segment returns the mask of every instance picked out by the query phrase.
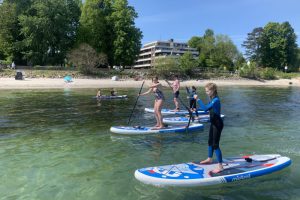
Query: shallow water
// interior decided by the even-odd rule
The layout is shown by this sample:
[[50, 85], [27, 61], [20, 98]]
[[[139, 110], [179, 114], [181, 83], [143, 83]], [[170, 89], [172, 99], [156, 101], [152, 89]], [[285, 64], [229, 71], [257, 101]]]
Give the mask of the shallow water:
[[[101, 199], [143, 199], [161, 200], [166, 199], [220, 199], [224, 200], [239, 199], [299, 199], [300, 193], [300, 127], [300, 89], [294, 87], [274, 88], [252, 87], [220, 87], [219, 92], [222, 103], [222, 111], [226, 116], [221, 141], [223, 157], [255, 153], [260, 154], [277, 153], [291, 158], [293, 162], [291, 166], [277, 173], [249, 180], [217, 186], [188, 188], [159, 188], [139, 183], [133, 176], [135, 169], [150, 166], [185, 162], [206, 158], [207, 152], [208, 125], [203, 131], [187, 134], [178, 134], [135, 136], [119, 136], [109, 132], [110, 126], [115, 125], [126, 124], [131, 113], [139, 89], [119, 90], [119, 94], [129, 94], [129, 100], [107, 100], [97, 101], [91, 97], [97, 92], [93, 89], [37, 90], [0, 90], [0, 199], [26, 199], [31, 200], [38, 199], [49, 200], [58, 199], [67, 200], [82, 199], [86, 200]], [[132, 119], [132, 125], [154, 125], [154, 119], [152, 114], [147, 114], [143, 112], [144, 107], [151, 107], [153, 103], [153, 96], [140, 97]], [[173, 108], [171, 93], [168, 90], [165, 107]], [[199, 88], [200, 95], [204, 100], [203, 88]]]

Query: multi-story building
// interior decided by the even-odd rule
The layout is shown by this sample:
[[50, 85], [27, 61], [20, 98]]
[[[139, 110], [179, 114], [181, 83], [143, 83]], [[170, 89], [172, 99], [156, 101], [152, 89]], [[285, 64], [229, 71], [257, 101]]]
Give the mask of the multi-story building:
[[153, 66], [155, 58], [169, 56], [180, 56], [184, 54], [185, 52], [189, 52], [195, 57], [199, 56], [199, 52], [194, 48], [189, 47], [187, 44], [188, 43], [184, 43], [174, 42], [172, 38], [171, 40], [167, 41], [156, 41], [145, 44], [141, 49], [139, 54], [138, 59], [135, 63], [134, 68], [149, 68]]

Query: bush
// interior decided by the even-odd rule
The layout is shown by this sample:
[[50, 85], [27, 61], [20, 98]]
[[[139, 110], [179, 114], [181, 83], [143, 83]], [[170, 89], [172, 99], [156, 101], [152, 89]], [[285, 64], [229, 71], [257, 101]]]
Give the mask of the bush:
[[184, 74], [184, 73], [180, 67], [176, 58], [172, 57], [163, 57], [155, 59], [154, 63], [154, 67], [151, 69], [150, 74], [152, 75], [156, 75], [162, 78], [166, 78], [170, 77], [175, 74]]
[[77, 67], [78, 67], [79, 71], [83, 73], [84, 74], [91, 75], [95, 75], [99, 74], [99, 69], [95, 68], [98, 66], [103, 65], [107, 65], [107, 57], [105, 54], [101, 53], [97, 53], [90, 45], [82, 43], [77, 49], [73, 49], [70, 53], [68, 53], [67, 57], [70, 63], [71, 63]]
[[253, 61], [250, 65], [244, 64], [242, 66], [239, 72], [239, 75], [242, 77], [254, 79], [258, 78], [259, 74], [257, 68], [256, 69], [256, 65]]
[[299, 74], [295, 73], [287, 73], [282, 72], [278, 73], [278, 76], [283, 79], [289, 79], [294, 78], [299, 76]]
[[265, 68], [261, 70], [259, 76], [260, 74], [260, 78], [267, 80], [273, 80], [277, 79], [276, 74], [276, 72], [277, 70], [273, 68]]

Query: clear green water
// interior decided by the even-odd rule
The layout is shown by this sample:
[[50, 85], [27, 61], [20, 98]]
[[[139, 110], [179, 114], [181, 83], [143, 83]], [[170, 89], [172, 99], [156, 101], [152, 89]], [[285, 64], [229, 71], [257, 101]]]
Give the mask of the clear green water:
[[[149, 166], [178, 163], [206, 158], [207, 150], [208, 126], [202, 131], [191, 134], [177, 134], [142, 136], [120, 136], [111, 134], [108, 129], [113, 125], [126, 124], [136, 99], [137, 89], [119, 90], [119, 94], [129, 94], [129, 100], [97, 101], [91, 97], [97, 92], [93, 89], [71, 90], [0, 90], [0, 199], [55, 200], [53, 199], [70, 200], [80, 199], [87, 200], [120, 200], [145, 199], [158, 200], [215, 199], [229, 200], [236, 199], [263, 199], [267, 200], [280, 199], [299, 199], [300, 193], [300, 114], [300, 89], [295, 87], [279, 88], [245, 87], [221, 87], [219, 91], [223, 108], [223, 112], [226, 116], [224, 129], [221, 140], [221, 146], [224, 156], [231, 156], [255, 153], [260, 154], [277, 153], [290, 157], [293, 162], [289, 168], [273, 174], [249, 180], [229, 184], [206, 187], [186, 188], [159, 188], [142, 184], [136, 180], [133, 175], [135, 169]], [[132, 124], [150, 125], [155, 123], [152, 115], [143, 113], [144, 107], [151, 107], [153, 102], [152, 95], [139, 98]], [[168, 97], [166, 107], [173, 108], [171, 94], [167, 93]], [[201, 96], [205, 98], [201, 88]]]

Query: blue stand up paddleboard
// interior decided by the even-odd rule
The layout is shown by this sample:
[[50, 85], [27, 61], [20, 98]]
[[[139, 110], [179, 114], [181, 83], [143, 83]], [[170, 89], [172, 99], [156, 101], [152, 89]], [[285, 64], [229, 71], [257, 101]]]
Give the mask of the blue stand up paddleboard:
[[151, 134], [155, 134], [174, 133], [180, 133], [188, 131], [189, 132], [201, 130], [204, 128], [203, 124], [191, 124], [187, 129], [186, 126], [169, 126], [165, 128], [156, 130], [153, 130], [153, 127], [135, 126], [114, 126], [110, 128], [110, 131], [114, 133], [120, 134], [131, 135], [136, 135]]
[[[168, 124], [188, 124], [189, 120], [189, 117], [172, 117], [170, 118], [163, 118], [163, 123]], [[200, 123], [209, 122], [210, 120], [210, 116], [206, 114], [202, 115], [200, 115], [199, 114], [198, 119], [191, 120], [191, 122], [196, 123]], [[221, 118], [223, 118], [226, 116], [222, 114], [221, 113]]]
[[[185, 115], [189, 114], [190, 113], [186, 110], [181, 110], [177, 111], [169, 109], [162, 109], [161, 112], [164, 115], [170, 114]], [[145, 108], [146, 113], [147, 112], [154, 113], [154, 109], [152, 108]], [[200, 115], [204, 114], [208, 114], [208, 112], [202, 110], [198, 110], [198, 114]], [[195, 114], [195, 112], [192, 113]]]
[[181, 187], [198, 186], [203, 186], [219, 184], [233, 182], [252, 178], [272, 173], [287, 167], [291, 164], [290, 158], [275, 154], [269, 155], [259, 155], [243, 156], [223, 159], [224, 163], [223, 162], [224, 171], [213, 175], [211, 171], [217, 167], [218, 163], [208, 164], [197, 164], [200, 162], [193, 162], [171, 165], [152, 167], [139, 169], [135, 171], [135, 178], [143, 183], [158, 186], [177, 186]]
[[102, 100], [109, 99], [126, 99], [127, 97], [127, 95], [123, 95], [111, 96], [101, 95], [103, 96], [96, 96], [93, 98], [100, 99], [104, 99]]

